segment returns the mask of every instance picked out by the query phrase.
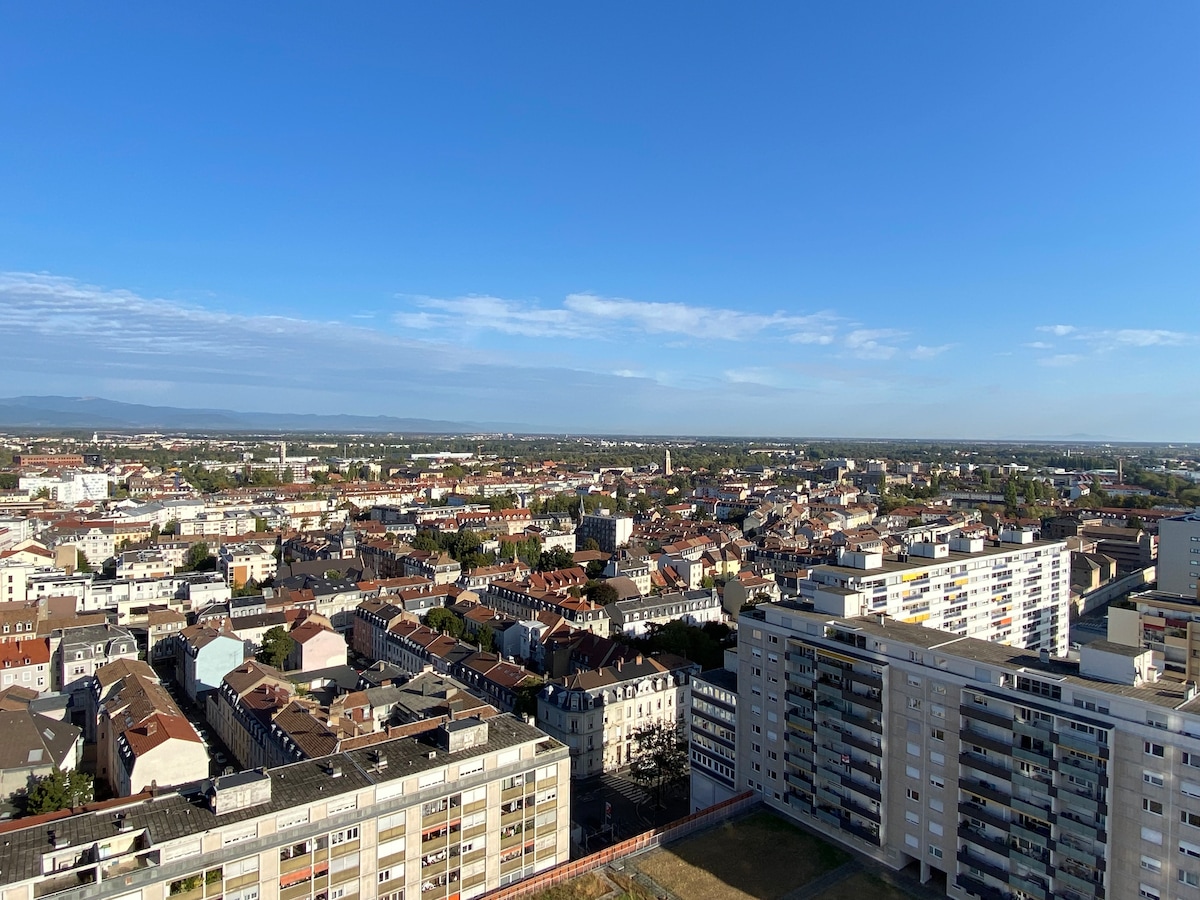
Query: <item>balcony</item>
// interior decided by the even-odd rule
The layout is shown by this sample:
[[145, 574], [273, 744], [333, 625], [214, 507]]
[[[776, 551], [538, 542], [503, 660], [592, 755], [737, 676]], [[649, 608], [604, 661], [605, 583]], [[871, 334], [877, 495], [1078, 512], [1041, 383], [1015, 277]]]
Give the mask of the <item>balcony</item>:
[[1102, 884], [1075, 875], [1059, 868], [1053, 875], [1056, 890], [1060, 890], [1065, 887], [1073, 889], [1088, 897], [1094, 897], [1100, 900], [1104, 897], [1104, 893]]
[[1013, 796], [1010, 801], [1009, 805], [1014, 811], [1038, 818], [1044, 820], [1049, 820], [1052, 815], [1049, 799], [1036, 802], [1015, 796]]
[[1049, 883], [1047, 879], [1033, 875], [1019, 875], [1015, 873], [1010, 876], [1010, 885], [1039, 900], [1048, 900], [1049, 895]]
[[1011, 716], [995, 711], [976, 703], [966, 702], [960, 706], [960, 712], [965, 718], [983, 722], [1008, 731], [1012, 730], [1013, 722]]
[[1005, 764], [969, 751], [963, 751], [959, 757], [960, 764], [986, 773], [1007, 781], [1012, 774]]
[[985, 873], [1001, 881], [1008, 882], [1009, 874], [1007, 867], [1007, 860], [1002, 864], [984, 855], [972, 852], [964, 847], [958, 851], [957, 859], [962, 865]]
[[1107, 841], [1107, 835], [1094, 821], [1084, 822], [1071, 818], [1065, 812], [1058, 814], [1057, 821], [1059, 828], [1081, 837], [1088, 841], [1097, 840], [1103, 843]]
[[983, 900], [1010, 900], [1013, 896], [1010, 892], [990, 885], [980, 879], [966, 873], [962, 873], [957, 876], [957, 883], [960, 888], [968, 893], [979, 897]]
[[964, 778], [959, 781], [961, 789], [1004, 806], [1010, 805], [1011, 798], [1007, 789], [1007, 784], [1003, 787], [992, 783], [970, 778]]
[[1070, 841], [1061, 838], [1055, 842], [1055, 851], [1059, 857], [1058, 862], [1060, 867], [1066, 858], [1093, 868], [1097, 867], [1098, 855], [1092, 850], [1081, 849]]
[[1016, 755], [1011, 739], [1003, 739], [995, 737], [970, 727], [964, 727], [959, 734], [963, 744], [976, 745], [1003, 756]]
[[1031, 738], [1048, 742], [1053, 742], [1054, 733], [1051, 723], [1040, 720], [1029, 720], [1017, 719], [1012, 722], [1012, 730], [1017, 734], [1027, 736]]
[[984, 830], [964, 823], [959, 825], [957, 834], [961, 840], [1001, 855], [1006, 855], [1010, 852], [1007, 838], [1003, 836], [994, 836], [989, 834]]
[[974, 803], [964, 801], [959, 803], [958, 807], [960, 815], [983, 822], [1008, 834], [1012, 825], [998, 809], [984, 807]]
[[1101, 759], [1106, 759], [1110, 756], [1107, 744], [1099, 743], [1095, 737], [1067, 728], [1058, 733], [1058, 742], [1060, 746], [1076, 750]]

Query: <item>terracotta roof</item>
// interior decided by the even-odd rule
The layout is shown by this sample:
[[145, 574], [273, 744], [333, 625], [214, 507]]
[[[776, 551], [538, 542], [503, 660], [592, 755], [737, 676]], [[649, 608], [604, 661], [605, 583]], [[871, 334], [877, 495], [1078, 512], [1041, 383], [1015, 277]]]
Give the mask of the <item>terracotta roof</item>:
[[49, 640], [31, 639], [29, 640], [8, 641], [0, 643], [0, 668], [10, 668], [31, 665], [48, 664], [50, 660]]

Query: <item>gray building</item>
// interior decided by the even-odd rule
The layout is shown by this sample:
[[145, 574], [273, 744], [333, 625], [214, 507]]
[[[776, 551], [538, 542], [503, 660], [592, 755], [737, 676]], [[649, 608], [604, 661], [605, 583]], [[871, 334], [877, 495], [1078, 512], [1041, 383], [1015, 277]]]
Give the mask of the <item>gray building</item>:
[[732, 798], [739, 792], [736, 782], [737, 671], [723, 668], [692, 676], [690, 696], [689, 749], [691, 768], [691, 810], [695, 812]]
[[1158, 525], [1159, 542], [1156, 569], [1159, 590], [1187, 596], [1194, 599], [1200, 596], [1198, 589], [1200, 582], [1200, 513], [1192, 513], [1162, 521]]
[[1100, 641], [1084, 647], [1074, 662], [881, 617], [831, 618], [788, 602], [760, 607], [739, 619], [737, 786], [759, 791], [767, 804], [894, 868], [917, 867], [925, 878], [956, 898], [1151, 898], [1197, 896], [1200, 888], [1200, 701], [1193, 686], [1161, 677], [1151, 651]]

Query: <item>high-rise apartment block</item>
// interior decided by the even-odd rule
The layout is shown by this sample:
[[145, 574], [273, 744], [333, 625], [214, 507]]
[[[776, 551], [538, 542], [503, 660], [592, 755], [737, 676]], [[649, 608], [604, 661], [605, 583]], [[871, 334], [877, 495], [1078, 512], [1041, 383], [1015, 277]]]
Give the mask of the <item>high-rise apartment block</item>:
[[917, 542], [901, 553], [843, 552], [837, 565], [814, 566], [808, 581], [801, 583], [801, 595], [812, 600], [816, 611], [840, 617], [885, 614], [896, 619], [1021, 648], [1045, 649], [1054, 654], [1065, 654], [1069, 640], [1070, 556], [1065, 541], [1034, 541], [1031, 532], [1005, 530], [998, 541], [960, 537], [944, 542]]
[[1156, 572], [1159, 590], [1187, 596], [1195, 600], [1200, 594], [1200, 512], [1159, 521], [1159, 539]]
[[276, 768], [228, 775], [179, 791], [110, 802], [86, 812], [2, 823], [0, 837], [5, 841], [0, 887], [5, 900], [29, 900], [54, 894], [103, 900], [381, 900], [470, 898], [566, 861], [569, 854], [568, 749], [531, 726], [511, 717], [455, 720], [420, 738], [403, 739]]
[[880, 617], [832, 618], [790, 602], [763, 606], [741, 616], [739, 634], [737, 786], [759, 790], [769, 806], [814, 827], [893, 868], [918, 865], [922, 875], [955, 898], [1091, 900], [1095, 898], [1183, 898], [1200, 896], [1200, 703], [1195, 686], [1161, 677], [1151, 651], [1102, 641], [1084, 646], [1075, 662]]

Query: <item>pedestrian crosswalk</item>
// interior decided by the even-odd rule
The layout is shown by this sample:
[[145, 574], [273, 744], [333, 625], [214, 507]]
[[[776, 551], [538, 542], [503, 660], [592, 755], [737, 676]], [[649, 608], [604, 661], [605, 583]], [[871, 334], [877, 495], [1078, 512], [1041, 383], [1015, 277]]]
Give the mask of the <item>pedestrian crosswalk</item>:
[[601, 776], [602, 791], [609, 793], [616, 793], [633, 803], [638, 804], [650, 799], [650, 795], [631, 779], [609, 774]]

